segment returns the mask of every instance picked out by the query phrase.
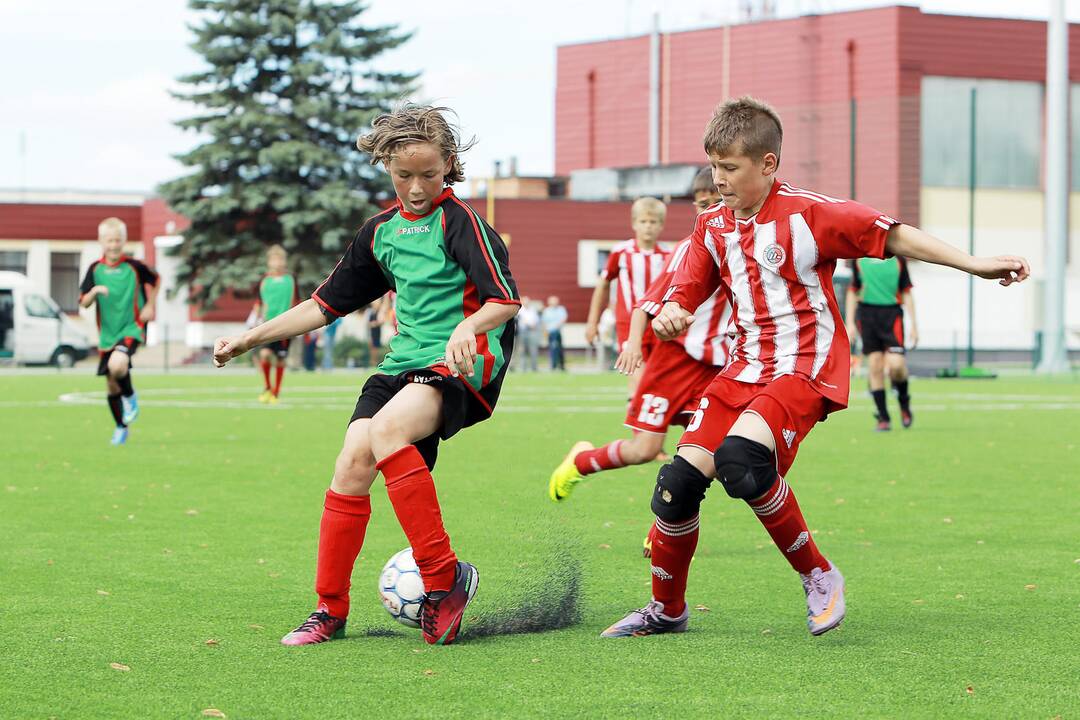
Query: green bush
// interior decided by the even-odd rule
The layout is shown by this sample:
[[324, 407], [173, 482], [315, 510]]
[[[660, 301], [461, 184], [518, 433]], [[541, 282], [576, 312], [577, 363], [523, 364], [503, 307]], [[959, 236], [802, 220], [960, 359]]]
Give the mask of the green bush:
[[371, 350], [367, 341], [352, 337], [343, 337], [336, 340], [333, 351], [335, 366], [348, 366], [350, 359], [355, 367], [369, 367], [371, 359]]

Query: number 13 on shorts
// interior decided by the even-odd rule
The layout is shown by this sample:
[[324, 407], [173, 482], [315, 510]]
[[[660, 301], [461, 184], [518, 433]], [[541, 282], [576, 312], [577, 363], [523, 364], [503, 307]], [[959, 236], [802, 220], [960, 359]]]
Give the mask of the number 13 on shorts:
[[665, 417], [669, 407], [669, 402], [667, 398], [650, 394], [643, 394], [642, 397], [641, 409], [637, 418], [638, 422], [650, 425], [656, 427], [663, 427], [665, 422]]

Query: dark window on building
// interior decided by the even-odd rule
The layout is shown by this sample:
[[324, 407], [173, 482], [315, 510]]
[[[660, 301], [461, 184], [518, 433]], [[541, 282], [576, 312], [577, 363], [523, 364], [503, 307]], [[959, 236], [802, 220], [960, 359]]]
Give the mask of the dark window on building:
[[51, 276], [50, 285], [52, 297], [65, 313], [74, 313], [78, 311], [79, 290], [79, 267], [80, 253], [74, 252], [52, 252], [51, 257]]
[[27, 266], [27, 251], [0, 251], [0, 271], [9, 271], [26, 274]]

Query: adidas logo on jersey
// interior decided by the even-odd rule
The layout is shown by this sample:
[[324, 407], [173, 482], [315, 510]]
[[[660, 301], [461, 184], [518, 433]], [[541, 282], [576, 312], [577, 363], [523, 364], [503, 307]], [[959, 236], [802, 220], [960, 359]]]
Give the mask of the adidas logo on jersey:
[[723, 218], [719, 216], [715, 216], [706, 222], [706, 226], [714, 228], [719, 230], [723, 230], [724, 226], [724, 222]]
[[789, 449], [791, 448], [793, 443], [797, 436], [795, 430], [786, 429], [782, 429], [782, 435], [784, 440], [786, 444]]
[[431, 225], [420, 225], [418, 226], [411, 226], [403, 227], [398, 231], [399, 235], [412, 235], [430, 232], [431, 228]]
[[802, 531], [797, 537], [795, 541], [786, 551], [788, 553], [794, 552], [804, 546], [809, 541], [809, 535], [807, 531]]
[[651, 573], [659, 579], [663, 581], [669, 581], [673, 579], [673, 576], [661, 567], [652, 564], [651, 569]]

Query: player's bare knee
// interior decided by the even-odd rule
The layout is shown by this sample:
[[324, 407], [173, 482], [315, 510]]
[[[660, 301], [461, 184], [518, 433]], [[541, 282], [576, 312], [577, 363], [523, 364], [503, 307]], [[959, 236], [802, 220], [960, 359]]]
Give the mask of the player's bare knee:
[[764, 444], [739, 436], [727, 436], [714, 455], [717, 476], [729, 496], [738, 499], [751, 500], [762, 496], [775, 484], [777, 477], [774, 454]]
[[374, 458], [368, 448], [355, 448], [345, 447], [339, 454], [335, 463], [332, 487], [336, 492], [343, 492], [347, 494], [361, 494], [369, 489], [374, 479], [376, 471]]
[[676, 456], [671, 463], [661, 467], [658, 474], [651, 505], [652, 512], [660, 519], [666, 522], [675, 523], [690, 519], [697, 514], [711, 480], [703, 473], [681, 456]]
[[372, 420], [368, 432], [371, 450], [376, 457], [385, 457], [412, 443], [412, 439], [403, 423], [396, 417], [379, 414]]
[[633, 465], [646, 463], [652, 460], [662, 448], [663, 436], [650, 433], [637, 433], [632, 439], [623, 443], [619, 449], [619, 454], [625, 463]]

